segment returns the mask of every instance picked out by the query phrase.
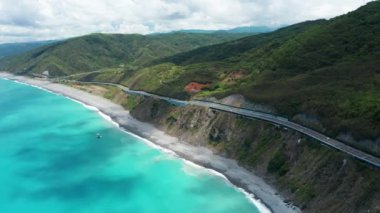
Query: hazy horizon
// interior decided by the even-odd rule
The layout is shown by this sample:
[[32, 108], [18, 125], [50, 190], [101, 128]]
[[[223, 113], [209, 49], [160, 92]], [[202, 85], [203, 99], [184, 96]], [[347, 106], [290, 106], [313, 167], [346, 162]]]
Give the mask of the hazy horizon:
[[270, 1], [254, 0], [225, 0], [217, 2], [210, 0], [205, 1], [195, 0], [180, 1], [174, 0], [151, 0], [140, 2], [133, 0], [124, 0], [116, 3], [108, 0], [98, 0], [92, 1], [84, 0], [79, 2], [72, 0], [63, 2], [55, 0], [45, 0], [34, 2], [25, 0], [17, 1], [3, 0], [0, 4], [0, 43], [8, 43], [53, 40], [79, 36], [94, 33], [114, 33], [131, 34], [135, 33], [142, 34], [161, 33], [182, 30], [222, 30], [245, 26], [254, 26], [279, 27], [309, 20], [322, 19], [328, 19], [352, 11], [372, 0], [325, 0], [319, 1], [315, 0], [306, 2], [298, 0], [287, 1], [283, 0]]

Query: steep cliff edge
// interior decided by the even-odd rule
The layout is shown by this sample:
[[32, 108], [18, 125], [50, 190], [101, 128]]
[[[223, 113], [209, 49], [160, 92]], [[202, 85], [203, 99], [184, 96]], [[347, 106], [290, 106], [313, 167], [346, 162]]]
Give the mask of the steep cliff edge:
[[131, 114], [137, 119], [155, 124], [159, 128], [170, 134], [178, 137], [182, 140], [195, 145], [206, 146], [221, 155], [238, 160], [240, 164], [254, 172], [276, 187], [283, 196], [307, 212], [380, 212], [380, 204], [376, 201], [380, 200], [380, 171], [355, 160], [344, 154], [320, 145], [316, 142], [297, 133], [259, 121], [245, 119], [225, 113], [217, 112], [205, 108], [195, 107], [173, 107], [164, 102], [140, 97], [129, 96], [126, 106], [131, 110]]
[[[372, 1], [367, 4], [349, 13], [327, 20], [320, 20], [305, 22], [289, 26], [270, 33], [252, 36], [217, 45], [207, 46], [158, 60], [156, 63], [137, 71], [133, 76], [124, 78], [120, 82], [134, 89], [183, 99], [216, 97], [220, 99], [235, 94], [241, 94], [246, 99], [252, 102], [268, 106], [282, 116], [315, 129], [332, 138], [337, 138], [352, 146], [380, 156], [380, 15], [380, 1]], [[202, 85], [202, 89], [188, 90], [187, 87], [195, 84]]]

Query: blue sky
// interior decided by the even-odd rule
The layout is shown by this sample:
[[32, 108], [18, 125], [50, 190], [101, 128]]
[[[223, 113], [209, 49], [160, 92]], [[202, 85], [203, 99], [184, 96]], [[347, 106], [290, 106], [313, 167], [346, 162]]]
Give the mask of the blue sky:
[[312, 20], [322, 18], [329, 18], [349, 12], [371, 0], [0, 0], [0, 43], [40, 40], [55, 39], [70, 37], [96, 32], [113, 33], [140, 33], [165, 32], [183, 29], [226, 29], [235, 27], [252, 25], [273, 27], [291, 24], [307, 20]]

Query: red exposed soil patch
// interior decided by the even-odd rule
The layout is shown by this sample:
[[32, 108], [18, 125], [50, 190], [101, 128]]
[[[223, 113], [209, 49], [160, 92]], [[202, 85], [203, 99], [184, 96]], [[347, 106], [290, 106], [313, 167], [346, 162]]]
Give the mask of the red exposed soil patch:
[[204, 88], [210, 85], [211, 84], [204, 84], [195, 82], [191, 82], [185, 86], [185, 91], [189, 93], [197, 93], [199, 92]]

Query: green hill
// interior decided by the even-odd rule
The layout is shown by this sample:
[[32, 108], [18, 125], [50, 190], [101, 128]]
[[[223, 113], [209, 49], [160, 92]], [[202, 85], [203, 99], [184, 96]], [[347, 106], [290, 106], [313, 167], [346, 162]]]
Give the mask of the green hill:
[[247, 34], [228, 34], [224, 33], [216, 34], [168, 33], [170, 34], [152, 35], [146, 35], [102, 34], [94, 34], [66, 40], [44, 47], [39, 48], [23, 54], [0, 60], [0, 69], [22, 74], [35, 73], [40, 73], [47, 70], [53, 75], [62, 75], [80, 72], [90, 71], [112, 67], [122, 67], [130, 69], [137, 67], [152, 60], [197, 48], [203, 46], [219, 43], [242, 37]]
[[[379, 143], [380, 119], [380, 1], [374, 1], [350, 13], [328, 20], [309, 21], [280, 29], [276, 31], [242, 38], [242, 34], [220, 33], [208, 34], [177, 33], [149, 35], [111, 35], [97, 34], [71, 39], [4, 60], [0, 60], [0, 68], [23, 74], [48, 70], [54, 75], [62, 75], [108, 68], [118, 71], [84, 76], [88, 80], [116, 81], [134, 88], [185, 99], [196, 97], [206, 97], [211, 96], [221, 98], [233, 94], [241, 94], [250, 101], [274, 108], [278, 113], [291, 119], [302, 117], [310, 117], [321, 122], [313, 128], [335, 137], [342, 133], [352, 134], [356, 139], [371, 139], [369, 147]], [[209, 86], [198, 94], [188, 94], [184, 89], [189, 82], [207, 83]], [[306, 119], [299, 121], [308, 124]]]
[[[196, 95], [196, 97], [208, 96], [223, 97], [232, 94], [241, 94], [251, 101], [273, 107], [281, 114], [287, 116], [291, 119], [300, 114], [306, 114], [317, 118], [327, 130], [319, 129], [334, 137], [341, 133], [352, 133], [354, 137], [360, 139], [364, 138], [375, 140], [380, 137], [380, 2], [376, 1], [367, 4], [356, 11], [328, 20], [322, 20], [307, 22], [283, 28], [274, 32], [252, 36], [221, 44], [204, 47], [156, 61], [150, 66], [138, 71], [131, 77], [120, 81], [137, 89], [142, 89], [179, 98], [191, 98], [184, 90], [185, 85], [193, 81], [212, 84], [208, 89]], [[225, 80], [236, 72], [242, 77], [230, 81]]]
[[3, 58], [19, 54], [29, 51], [33, 49], [47, 45], [55, 42], [57, 41], [39, 41], [38, 42], [34, 42], [14, 43], [10, 43], [0, 44], [0, 59]]

